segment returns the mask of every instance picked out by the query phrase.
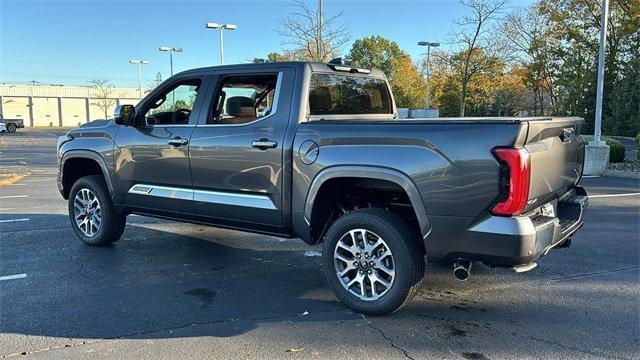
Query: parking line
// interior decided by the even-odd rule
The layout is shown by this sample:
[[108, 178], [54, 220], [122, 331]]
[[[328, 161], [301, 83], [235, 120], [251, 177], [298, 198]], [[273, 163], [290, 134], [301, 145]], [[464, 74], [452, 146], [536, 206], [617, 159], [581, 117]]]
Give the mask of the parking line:
[[596, 175], [585, 175], [581, 177], [586, 178], [597, 178], [601, 176]]
[[27, 277], [27, 274], [14, 274], [16, 275], [0, 276], [0, 281], [11, 280], [25, 278]]
[[4, 220], [0, 220], [0, 223], [17, 222], [28, 221], [31, 219], [27, 218], [20, 218], [18, 219], [12, 219]]
[[0, 196], [0, 199], [4, 199], [19, 198], [25, 198], [29, 196], [27, 195], [13, 195], [9, 196]]
[[597, 198], [616, 197], [632, 196], [636, 196], [640, 195], [640, 193], [624, 193], [622, 194], [612, 194], [594, 195], [589, 195], [589, 198]]

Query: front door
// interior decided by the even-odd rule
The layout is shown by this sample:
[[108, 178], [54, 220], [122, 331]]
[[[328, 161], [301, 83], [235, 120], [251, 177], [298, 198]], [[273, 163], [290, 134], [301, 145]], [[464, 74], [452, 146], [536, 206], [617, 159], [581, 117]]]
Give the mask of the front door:
[[198, 124], [191, 138], [190, 152], [191, 166], [194, 188], [194, 203], [198, 214], [219, 225], [246, 228], [275, 233], [281, 232], [283, 225], [282, 209], [283, 205], [283, 146], [290, 116], [291, 98], [295, 71], [291, 69], [275, 68], [271, 71], [265, 68], [258, 71], [219, 71], [207, 95], [207, 117]]
[[116, 196], [116, 203], [124, 204], [143, 212], [160, 213], [177, 216], [194, 212], [192, 200], [193, 190], [189, 164], [189, 141], [197, 122], [202, 100], [205, 80], [201, 77], [179, 79], [164, 85], [155, 91], [136, 107], [135, 126], [121, 126], [116, 134], [115, 170], [118, 192]]

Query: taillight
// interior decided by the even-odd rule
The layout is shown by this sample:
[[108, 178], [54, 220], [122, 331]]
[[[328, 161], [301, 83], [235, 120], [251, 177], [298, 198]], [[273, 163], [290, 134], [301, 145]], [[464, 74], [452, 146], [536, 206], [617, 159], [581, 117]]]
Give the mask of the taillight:
[[495, 156], [499, 161], [502, 167], [500, 178], [502, 192], [498, 202], [491, 211], [494, 215], [509, 216], [518, 215], [525, 209], [529, 195], [530, 177], [530, 159], [528, 151], [523, 148], [498, 148], [493, 151]]

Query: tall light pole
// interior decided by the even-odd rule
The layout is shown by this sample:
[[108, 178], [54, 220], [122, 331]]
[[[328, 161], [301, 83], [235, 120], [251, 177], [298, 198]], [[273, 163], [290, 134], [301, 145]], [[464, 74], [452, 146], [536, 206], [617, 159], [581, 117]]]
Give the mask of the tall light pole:
[[205, 28], [208, 29], [219, 30], [220, 35], [219, 39], [220, 45], [220, 64], [224, 66], [224, 46], [223, 31], [226, 30], [236, 30], [238, 27], [234, 24], [222, 24], [210, 22], [206, 23]]
[[426, 67], [427, 79], [426, 108], [429, 109], [431, 108], [430, 85], [430, 48], [432, 47], [436, 47], [440, 46], [440, 43], [434, 42], [421, 41], [417, 43], [420, 46], [426, 46], [427, 48], [427, 60]]
[[599, 52], [597, 76], [596, 100], [594, 137], [593, 141], [594, 145], [602, 145], [605, 143], [601, 143], [601, 132], [602, 110], [604, 78], [605, 62], [605, 53], [609, 6], [609, 0], [602, 0], [601, 23]]
[[317, 28], [318, 26], [317, 50], [319, 59], [318, 60], [322, 62], [324, 58], [324, 54], [323, 27], [324, 9], [323, 0], [318, 0], [318, 23]]
[[179, 53], [183, 51], [183, 49], [181, 48], [177, 48], [164, 46], [160, 46], [159, 49], [160, 51], [164, 52], [168, 52], [170, 57], [170, 71], [171, 77], [173, 74], [173, 58], [172, 54], [175, 52]]
[[139, 97], [142, 98], [142, 71], [141, 69], [143, 64], [149, 64], [149, 61], [145, 60], [140, 60], [132, 59], [128, 61], [132, 64], [137, 64], [138, 72], [139, 92]]

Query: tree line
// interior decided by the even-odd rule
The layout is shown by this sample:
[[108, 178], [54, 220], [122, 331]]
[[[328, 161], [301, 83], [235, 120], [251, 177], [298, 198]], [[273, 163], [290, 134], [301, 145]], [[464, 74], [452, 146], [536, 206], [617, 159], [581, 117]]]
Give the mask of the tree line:
[[[539, 0], [525, 8], [512, 8], [507, 0], [459, 0], [468, 13], [458, 20], [445, 43], [447, 50], [432, 51], [430, 65], [430, 85], [433, 107], [438, 108], [441, 116], [581, 116], [587, 121], [582, 133], [593, 132], [601, 7], [601, 0]], [[640, 130], [640, 0], [610, 0], [610, 8], [606, 54], [603, 112], [603, 134], [636, 136]], [[340, 22], [341, 12], [325, 18], [321, 8], [314, 9], [302, 0], [294, 0], [292, 13], [280, 21], [277, 31], [289, 48], [281, 53], [272, 52], [265, 58], [255, 58], [255, 62], [296, 60], [325, 61], [342, 55], [342, 47], [351, 40], [348, 28]], [[423, 108], [426, 103], [426, 58], [416, 61], [394, 41], [381, 36], [370, 36], [355, 40], [345, 57], [354, 65], [379, 68], [385, 72], [392, 86], [398, 107]]]

